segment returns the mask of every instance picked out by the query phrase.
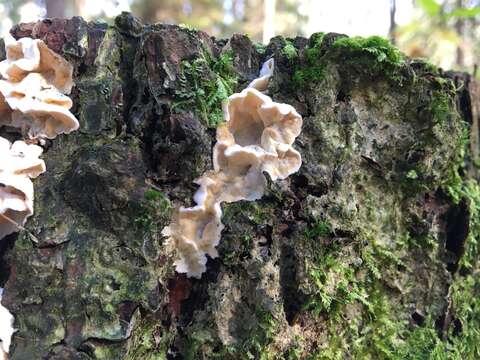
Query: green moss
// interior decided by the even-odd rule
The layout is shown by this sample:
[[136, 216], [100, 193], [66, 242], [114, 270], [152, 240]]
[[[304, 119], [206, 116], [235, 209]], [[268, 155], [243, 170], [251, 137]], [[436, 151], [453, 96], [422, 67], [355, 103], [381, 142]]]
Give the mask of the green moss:
[[396, 347], [395, 355], [394, 359], [410, 359], [414, 360], [433, 359], [437, 360], [458, 359], [478, 359], [480, 355], [480, 316], [480, 284], [477, 273], [465, 277], [459, 276], [450, 288], [449, 297], [451, 301], [452, 318], [450, 320], [447, 327], [443, 329], [445, 336], [448, 340], [446, 341], [440, 337], [434, 321], [430, 318], [426, 319], [425, 324], [403, 333], [404, 341]]
[[180, 23], [179, 26], [180, 27], [188, 32], [193, 34], [197, 33], [197, 29], [190, 24]]
[[473, 269], [477, 267], [480, 253], [480, 186], [477, 180], [473, 179], [469, 179], [459, 182], [457, 178], [448, 188], [448, 192], [457, 203], [462, 199], [467, 202], [469, 213], [469, 230], [467, 238], [465, 242], [465, 252], [461, 258], [459, 264], [462, 269]]
[[168, 198], [161, 192], [155, 189], [147, 189], [144, 194], [144, 198], [141, 204], [141, 210], [139, 215], [135, 218], [134, 222], [137, 228], [137, 229], [148, 232], [153, 232], [158, 230], [157, 225], [160, 221], [165, 220], [170, 218], [172, 207]]
[[475, 271], [473, 274], [457, 279], [451, 289], [451, 297], [454, 311], [454, 315], [457, 321], [461, 324], [459, 333], [455, 333], [455, 324], [451, 322], [450, 333], [450, 337], [453, 341], [455, 352], [467, 357], [467, 359], [480, 359], [480, 290], [479, 271]]
[[321, 48], [323, 41], [324, 33], [315, 33], [310, 38], [309, 44], [304, 53], [304, 57], [305, 63], [295, 70], [293, 77], [294, 83], [298, 86], [303, 87], [310, 82], [319, 82], [325, 77], [325, 68], [326, 64], [325, 60], [321, 54]]
[[302, 351], [301, 349], [305, 343], [305, 339], [303, 337], [299, 336], [295, 336], [292, 346], [289, 347], [286, 354], [286, 359], [289, 360], [298, 360], [303, 359], [302, 355]]
[[333, 43], [332, 48], [337, 51], [340, 56], [345, 59], [348, 65], [353, 66], [363, 72], [367, 72], [371, 75], [379, 74], [386, 71], [391, 73], [400, 67], [403, 63], [404, 58], [402, 53], [386, 39], [378, 36], [372, 36], [365, 38], [361, 37], [343, 38], [338, 39]]
[[186, 61], [182, 61], [181, 66], [181, 72], [179, 76], [179, 86], [176, 92], [176, 96], [179, 100], [173, 103], [171, 107], [171, 112], [180, 111], [189, 111], [193, 108], [195, 112], [206, 126], [212, 128], [216, 127], [224, 121], [223, 116], [222, 104], [234, 91], [237, 81], [237, 77], [233, 67], [233, 56], [231, 51], [222, 54], [216, 60], [208, 51], [204, 50], [201, 56], [191, 62]]
[[282, 54], [290, 60], [290, 62], [293, 62], [298, 56], [297, 50], [291, 41], [287, 40], [286, 39], [286, 43], [282, 50]]
[[442, 91], [435, 91], [432, 96], [432, 100], [429, 105], [429, 111], [432, 113], [434, 122], [440, 124], [445, 123], [449, 120], [453, 113], [451, 103], [451, 97], [446, 93]]
[[[441, 336], [433, 318], [427, 317], [425, 324], [411, 328], [406, 328], [400, 333], [403, 341], [396, 346], [393, 359], [476, 359], [480, 357], [480, 334], [478, 330], [480, 326], [480, 283], [478, 274], [480, 246], [480, 186], [477, 180], [468, 176], [467, 164], [471, 163], [469, 137], [470, 130], [467, 122], [462, 122], [463, 132], [455, 141], [455, 153], [451, 161], [451, 166], [444, 182], [440, 184], [455, 205], [462, 201], [466, 202], [469, 214], [468, 234], [465, 243], [465, 251], [459, 262], [459, 270], [454, 275], [454, 280], [448, 292], [449, 306], [446, 310], [450, 317], [448, 321], [443, 327]], [[450, 121], [452, 116], [451, 81], [436, 81], [444, 90], [434, 92], [434, 98], [429, 108], [435, 123], [444, 123]], [[430, 244], [438, 248], [437, 242], [426, 233], [413, 239], [409, 234], [406, 238], [406, 243], [415, 245], [417, 249], [425, 249]], [[416, 244], [424, 238], [428, 244], [420, 245]], [[437, 253], [433, 249], [430, 253]]]
[[234, 221], [238, 221], [238, 217], [240, 216], [244, 218], [254, 224], [264, 224], [269, 223], [272, 216], [272, 209], [270, 209], [264, 204], [262, 205], [257, 202], [243, 201], [240, 201], [225, 205], [224, 210], [223, 217], [225, 224]]
[[96, 344], [92, 352], [91, 356], [98, 360], [106, 360], [124, 358], [125, 352], [123, 348], [121, 343], [117, 344]]
[[410, 60], [410, 64], [415, 70], [419, 70], [424, 73], [436, 75], [440, 74], [439, 73], [439, 67], [423, 59], [421, 59], [415, 58]]
[[478, 265], [478, 258], [480, 254], [480, 185], [477, 179], [464, 175], [468, 174], [467, 163], [472, 161], [470, 154], [470, 143], [469, 139], [470, 129], [470, 125], [463, 121], [463, 134], [458, 140], [456, 156], [450, 169], [450, 174], [442, 186], [444, 190], [451, 198], [453, 202], [457, 204], [463, 200], [467, 203], [469, 214], [468, 234], [465, 243], [465, 252], [459, 262], [460, 268], [464, 270], [474, 270]]
[[255, 49], [258, 53], [262, 55], [265, 54], [267, 46], [265, 44], [259, 43], [254, 43], [253, 45]]
[[[463, 166], [463, 159], [468, 141], [468, 124], [462, 120], [456, 109], [455, 100], [455, 93], [450, 80], [440, 83], [434, 78], [430, 78], [427, 82], [419, 82], [414, 86], [419, 87], [427, 85], [435, 88], [423, 101], [417, 116], [412, 118], [408, 117], [406, 121], [415, 121], [414, 128], [418, 134], [415, 139], [415, 143], [410, 146], [409, 153], [420, 155], [413, 161], [405, 161], [398, 164], [397, 180], [401, 185], [404, 194], [409, 196], [441, 187], [452, 186], [458, 186], [462, 181], [456, 171]], [[439, 167], [440, 158], [438, 154], [440, 148], [442, 154], [450, 154], [440, 160], [444, 163]]]
[[369, 297], [369, 301], [358, 316], [352, 318], [347, 322], [343, 317], [341, 327], [339, 328], [339, 318], [333, 322], [330, 318], [326, 325], [329, 330], [329, 338], [328, 345], [321, 346], [315, 353], [308, 357], [309, 360], [343, 359], [347, 357], [355, 359], [403, 359], [395, 354], [401, 342], [401, 335], [407, 324], [396, 319], [393, 310], [390, 306], [384, 291], [381, 287], [370, 286], [368, 290]]
[[328, 220], [324, 220], [316, 219], [313, 224], [310, 225], [305, 231], [305, 236], [310, 239], [313, 239], [319, 236], [327, 236], [331, 234], [332, 232], [332, 228], [331, 224]]
[[428, 249], [432, 253], [436, 253], [436, 249], [438, 248], [438, 244], [437, 240], [432, 235], [428, 234], [420, 234], [422, 235], [417, 234], [413, 235], [408, 232], [403, 235], [401, 235], [397, 238], [396, 242], [399, 246], [399, 248], [403, 248], [408, 251], [415, 252], [422, 250]]
[[[208, 330], [200, 329], [196, 330], [188, 336], [189, 345], [187, 345], [188, 349], [184, 357], [188, 360], [195, 360], [201, 358], [229, 360], [251, 360], [255, 359], [262, 360], [271, 360], [278, 359], [278, 353], [273, 347], [273, 341], [276, 335], [277, 321], [271, 313], [262, 309], [257, 309], [255, 313], [256, 320], [253, 327], [247, 330], [248, 334], [241, 335], [245, 339], [235, 344], [215, 346], [214, 338]], [[293, 356], [288, 359], [295, 359]], [[204, 354], [208, 354], [206, 358]]]
[[345, 305], [350, 304], [356, 300], [365, 303], [367, 296], [361, 289], [355, 275], [359, 267], [347, 260], [342, 259], [340, 250], [334, 251], [330, 251], [325, 254], [317, 258], [315, 262], [307, 263], [306, 268], [309, 277], [312, 283], [309, 291], [310, 299], [305, 305], [305, 309], [312, 310], [313, 314], [317, 316], [323, 313], [327, 313], [331, 319], [338, 319], [338, 316]]
[[213, 341], [211, 332], [209, 330], [197, 328], [188, 336], [188, 343], [186, 347], [185, 360], [195, 360], [199, 358], [199, 352], [201, 351], [203, 352], [206, 351], [201, 349], [207, 345], [205, 344], [211, 344]]
[[304, 87], [308, 82], [317, 83], [325, 78], [325, 73], [328, 63], [336, 64], [340, 70], [347, 71], [351, 69], [370, 78], [379, 76], [386, 77], [400, 83], [403, 81], [403, 77], [400, 73], [399, 70], [404, 63], [404, 56], [395, 46], [391, 45], [389, 41], [379, 36], [374, 36], [365, 38], [361, 37], [342, 37], [335, 40], [332, 45], [324, 44], [325, 35], [322, 33], [318, 33], [311, 36], [308, 47], [304, 50], [303, 58], [304, 62], [300, 64], [294, 73], [293, 80], [297, 86]]
[[275, 335], [276, 322], [272, 314], [266, 311], [258, 310], [256, 315], [257, 317], [257, 326], [253, 328], [248, 337], [235, 352], [239, 359], [245, 360], [256, 359], [263, 360], [274, 359], [274, 353], [269, 350], [269, 345], [272, 341]]
[[132, 337], [130, 340], [128, 352], [124, 359], [129, 360], [166, 360], [170, 345], [174, 338], [174, 334], [170, 332], [160, 324], [156, 324], [145, 319], [137, 328], [133, 333]]
[[[302, 285], [302, 292], [308, 295], [308, 301], [304, 304], [304, 309], [312, 312], [315, 316], [326, 315], [333, 321], [338, 320], [346, 305], [356, 302], [365, 306], [368, 302], [363, 281], [358, 279], [358, 273], [363, 270], [369, 270], [374, 278], [379, 278], [379, 272], [377, 264], [378, 260], [374, 259], [371, 253], [367, 252], [368, 247], [360, 248], [363, 243], [341, 242], [336, 238], [329, 240], [335, 233], [329, 220], [317, 220], [305, 230], [305, 237], [310, 255], [305, 260], [305, 266], [308, 282]], [[324, 245], [317, 244], [322, 238], [326, 240]], [[355, 254], [362, 253], [363, 259], [358, 259]]]
[[406, 178], [409, 179], [413, 180], [418, 179], [418, 175], [415, 169], [411, 169], [413, 170], [409, 170], [406, 175]]
[[[392, 247], [379, 244], [374, 240], [375, 233], [361, 228], [352, 239], [342, 240], [334, 238], [318, 245], [319, 240], [327, 234], [326, 230], [306, 232], [306, 240], [312, 244], [312, 255], [305, 259], [309, 283], [302, 286], [302, 292], [308, 295], [309, 299], [303, 311], [310, 311], [313, 318], [319, 317], [328, 330], [328, 341], [320, 346], [308, 359], [342, 359], [346, 356], [361, 359], [403, 359], [408, 358], [417, 359], [430, 357], [407, 357], [408, 354], [423, 354], [424, 349], [411, 349], [415, 344], [414, 332], [417, 328], [410, 329], [408, 321], [398, 316], [389, 286], [385, 282], [386, 277], [396, 277], [401, 273], [409, 272], [405, 261], [399, 254], [409, 257], [408, 252], [400, 251], [403, 247], [401, 242], [395, 242]], [[329, 227], [317, 226], [318, 229], [329, 229], [330, 237], [336, 232]], [[433, 337], [430, 343], [435, 344], [437, 339]], [[424, 334], [430, 333], [430, 328]]]
[[440, 339], [438, 335], [438, 331], [435, 329], [434, 320], [428, 319], [425, 325], [416, 327], [412, 330], [406, 333], [406, 339], [396, 347], [395, 355], [395, 359], [418, 360], [431, 359], [440, 360], [453, 358], [447, 353], [447, 344]]

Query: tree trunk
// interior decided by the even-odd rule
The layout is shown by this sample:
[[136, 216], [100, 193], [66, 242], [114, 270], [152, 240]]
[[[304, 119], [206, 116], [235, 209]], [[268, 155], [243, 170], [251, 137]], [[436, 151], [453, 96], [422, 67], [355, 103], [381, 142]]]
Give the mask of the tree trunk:
[[[457, 44], [456, 53], [456, 64], [458, 68], [462, 69], [465, 65], [464, 43], [465, 37], [464, 31], [465, 27], [465, 19], [461, 17], [458, 17], [455, 22], [455, 30], [457, 34], [459, 39], [459, 43]], [[456, 9], [460, 9], [463, 8], [463, 0], [456, 0]]]
[[[358, 40], [335, 34], [315, 34], [309, 39], [298, 37], [291, 42], [276, 36], [265, 48], [238, 34], [227, 40], [216, 40], [202, 32], [171, 25], [144, 26], [128, 14], [123, 14], [110, 26], [77, 18], [18, 25], [12, 35], [40, 38], [75, 65], [74, 111], [82, 126], [77, 132], [47, 142], [44, 157], [48, 171], [35, 180], [35, 213], [25, 226], [39, 242], [23, 232], [3, 240], [1, 269], [9, 269], [2, 302], [17, 319], [10, 359], [264, 359], [375, 358], [424, 358], [431, 353], [478, 355], [479, 297], [480, 288], [477, 259], [480, 199], [475, 162], [478, 151], [478, 113], [476, 84], [465, 74], [445, 74], [428, 63], [401, 58], [394, 48], [378, 39]], [[236, 92], [244, 88], [258, 73], [262, 63], [272, 56], [276, 67], [268, 91], [275, 101], [292, 104], [303, 117], [303, 130], [295, 144], [304, 159], [300, 171], [283, 181], [269, 182], [267, 194], [259, 201], [224, 204], [223, 229], [218, 258], [210, 260], [200, 281], [174, 272], [175, 251], [160, 234], [170, 222], [173, 207], [190, 205], [195, 188], [193, 180], [212, 167], [211, 155], [216, 130], [206, 125], [219, 117], [226, 87], [219, 84], [236, 83]], [[470, 147], [463, 134], [469, 128], [473, 140]]]
[[276, 0], [264, 0], [264, 10], [263, 33], [262, 38], [264, 44], [268, 43], [271, 38], [275, 35], [275, 20], [276, 4]]
[[396, 0], [390, 0], [390, 18], [389, 37], [392, 44], [396, 44], [396, 30], [397, 26], [395, 18], [396, 14]]

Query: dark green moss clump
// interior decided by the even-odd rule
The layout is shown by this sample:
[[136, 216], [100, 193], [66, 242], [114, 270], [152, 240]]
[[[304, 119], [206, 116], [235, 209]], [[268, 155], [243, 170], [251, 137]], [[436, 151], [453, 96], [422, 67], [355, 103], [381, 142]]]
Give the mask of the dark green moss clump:
[[330, 63], [336, 65], [341, 72], [347, 72], [352, 70], [356, 73], [370, 77], [385, 77], [390, 78], [399, 82], [402, 78], [398, 72], [404, 62], [404, 57], [402, 53], [386, 39], [378, 36], [373, 36], [365, 38], [361, 37], [354, 37], [350, 38], [339, 35], [330, 38], [326, 42], [324, 33], [318, 33], [311, 36], [308, 46], [304, 52], [304, 62], [300, 64], [294, 73], [294, 81], [296, 85], [304, 87], [309, 81], [315, 83], [321, 81], [325, 76], [326, 67]]
[[135, 219], [135, 224], [139, 230], [147, 232], [158, 232], [157, 225], [161, 219], [165, 221], [170, 218], [170, 215], [172, 207], [168, 198], [161, 192], [155, 189], [147, 189], [144, 194], [144, 198], [141, 204], [141, 212]]
[[202, 121], [207, 127], [214, 128], [223, 122], [223, 117], [222, 104], [234, 91], [237, 81], [237, 77], [234, 70], [232, 52], [228, 51], [215, 58], [208, 51], [204, 50], [201, 56], [191, 62], [187, 61], [182, 61], [181, 66], [181, 72], [179, 78], [179, 88], [175, 91], [178, 98], [173, 104], [171, 108], [172, 112], [178, 111], [182, 109], [187, 110], [195, 109], [195, 111]]
[[166, 360], [169, 346], [170, 346], [173, 339], [173, 335], [169, 330], [158, 324], [158, 320], [152, 319], [146, 319], [135, 329], [137, 330], [141, 329], [141, 331], [136, 331], [129, 341], [129, 348], [125, 358], [129, 360]]
[[330, 222], [326, 220], [316, 220], [313, 224], [313, 225], [306, 229], [305, 232], [306, 237], [312, 239], [319, 236], [327, 236], [332, 233], [332, 228]]
[[299, 86], [303, 87], [309, 82], [318, 82], [324, 78], [324, 74], [325, 62], [321, 54], [321, 48], [324, 36], [324, 33], [316, 33], [311, 36], [308, 47], [305, 49], [304, 56], [305, 63], [297, 68], [294, 73], [293, 78], [295, 84]]
[[365, 38], [361, 37], [343, 38], [338, 39], [333, 43], [332, 48], [337, 51], [340, 57], [346, 60], [347, 64], [355, 67], [363, 72], [368, 71], [378, 74], [384, 71], [392, 72], [397, 69], [403, 64], [404, 58], [402, 53], [386, 39], [378, 36], [373, 36]]
[[298, 53], [297, 50], [291, 41], [287, 40], [286, 39], [286, 43], [282, 50], [282, 54], [287, 57], [288, 60], [292, 62], [298, 57]]

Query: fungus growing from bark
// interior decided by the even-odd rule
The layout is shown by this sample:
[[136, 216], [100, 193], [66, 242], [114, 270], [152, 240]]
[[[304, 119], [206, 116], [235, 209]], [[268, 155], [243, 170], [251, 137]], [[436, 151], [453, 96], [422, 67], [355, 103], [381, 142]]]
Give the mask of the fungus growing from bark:
[[267, 89], [269, 80], [272, 75], [273, 75], [274, 67], [274, 60], [275, 59], [271, 58], [264, 63], [260, 71], [259, 77], [253, 80], [247, 87], [248, 88], [254, 88], [260, 91], [264, 91]]
[[[72, 106], [72, 100], [63, 94], [69, 94], [73, 85], [72, 76], [73, 67], [59, 55], [50, 50], [43, 41], [25, 38], [16, 41], [9, 37], [6, 41], [7, 60], [0, 62], [0, 74], [3, 78], [0, 82], [0, 125], [19, 129], [31, 139], [55, 138], [59, 134], [67, 134], [79, 127], [78, 121], [69, 110]], [[39, 146], [22, 141], [17, 141], [12, 144], [7, 139], [0, 137], [0, 239], [21, 229], [29, 216], [33, 214], [34, 187], [31, 180], [45, 171], [45, 162], [38, 158], [44, 150]], [[0, 304], [0, 360], [8, 353], [13, 332], [13, 316]], [[0, 300], [3, 289], [0, 288]]]
[[213, 150], [214, 170], [206, 173], [194, 182], [200, 186], [194, 196], [196, 206], [189, 208], [181, 207], [175, 214], [170, 225], [164, 228], [163, 235], [167, 236], [178, 252], [179, 258], [175, 263], [177, 272], [186, 273], [188, 277], [200, 278], [206, 270], [207, 254], [213, 258], [218, 256], [216, 248], [220, 240], [223, 228], [221, 202], [229, 203], [242, 200], [253, 201], [261, 198], [264, 194], [266, 181], [264, 172], [268, 173], [272, 180], [285, 179], [301, 167], [301, 155], [291, 146], [301, 131], [302, 118], [291, 105], [275, 103], [270, 97], [260, 92], [267, 90], [268, 82], [273, 73], [273, 59], [269, 59], [263, 66], [259, 78], [253, 80], [245, 90], [229, 97], [225, 112], [226, 123], [217, 128], [217, 141]]
[[59, 55], [50, 50], [43, 41], [29, 38], [23, 38], [17, 41], [10, 38], [7, 42], [6, 47], [7, 59], [0, 63], [0, 74], [4, 77], [0, 82], [0, 126], [3, 125], [21, 129], [30, 139], [43, 138], [53, 139], [59, 134], [67, 134], [79, 128], [79, 122], [69, 110], [72, 106], [72, 102], [65, 94], [70, 93], [73, 84], [72, 75], [73, 67]]
[[33, 184], [30, 179], [36, 177], [45, 171], [45, 162], [39, 158], [43, 151], [42, 148], [36, 145], [29, 145], [22, 141], [16, 141], [13, 145], [7, 140], [0, 137], [0, 157], [2, 160], [0, 163], [0, 239], [10, 234], [19, 230], [19, 226], [23, 225], [28, 217], [33, 214]]
[[[40, 146], [28, 144], [22, 141], [17, 141], [12, 144], [6, 139], [0, 137], [0, 239], [19, 230], [25, 222], [29, 216], [33, 215], [33, 185], [30, 179], [36, 177], [45, 171], [45, 163], [38, 157], [42, 154], [43, 150]], [[7, 309], [0, 304], [0, 359], [4, 358], [9, 349], [12, 335], [14, 331], [13, 324], [13, 317]], [[0, 288], [0, 302], [3, 289]]]
[[0, 62], [0, 73], [2, 77], [11, 82], [18, 83], [31, 73], [38, 73], [51, 85], [64, 94], [70, 94], [73, 84], [72, 76], [73, 72], [73, 68], [71, 64], [62, 57], [51, 50], [48, 47], [42, 40], [29, 38], [25, 37], [17, 40], [10, 36], [5, 37], [6, 60]]

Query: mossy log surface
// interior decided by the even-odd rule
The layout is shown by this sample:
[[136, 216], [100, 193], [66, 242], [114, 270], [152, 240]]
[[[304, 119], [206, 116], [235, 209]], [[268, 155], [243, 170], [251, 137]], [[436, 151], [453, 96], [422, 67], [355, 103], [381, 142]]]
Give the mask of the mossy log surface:
[[[11, 359], [346, 359], [479, 359], [480, 353], [480, 283], [478, 255], [480, 236], [480, 189], [477, 183], [478, 125], [478, 88], [467, 74], [446, 73], [423, 61], [407, 59], [382, 38], [350, 38], [337, 34], [314, 34], [310, 39], [274, 37], [268, 46], [254, 45], [246, 35], [219, 41], [200, 31], [172, 25], [144, 25], [127, 13], [120, 15], [112, 25], [85, 22], [81, 18], [48, 20], [14, 27], [12, 35], [40, 38], [75, 65], [74, 112], [82, 124], [79, 131], [47, 142], [44, 157], [48, 171], [35, 180], [35, 214], [25, 226], [29, 230], [2, 240], [2, 283], [5, 287], [3, 303], [16, 317]], [[211, 157], [216, 125], [222, 120], [221, 103], [229, 95], [244, 88], [258, 73], [262, 63], [273, 55], [276, 69], [268, 90], [275, 101], [293, 105], [304, 118], [303, 130], [295, 145], [304, 161], [300, 171], [284, 181], [270, 182], [262, 200], [223, 205], [225, 229], [217, 258], [208, 260], [208, 270], [199, 281], [174, 272], [175, 252], [160, 234], [177, 205], [191, 206], [195, 178], [212, 168]], [[16, 134], [1, 133], [13, 140]]]

